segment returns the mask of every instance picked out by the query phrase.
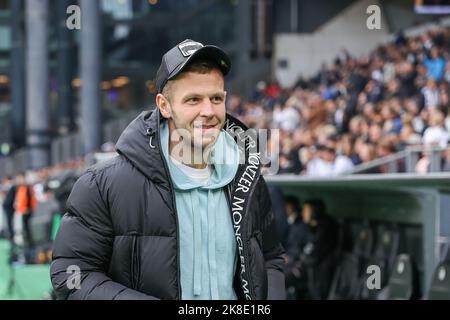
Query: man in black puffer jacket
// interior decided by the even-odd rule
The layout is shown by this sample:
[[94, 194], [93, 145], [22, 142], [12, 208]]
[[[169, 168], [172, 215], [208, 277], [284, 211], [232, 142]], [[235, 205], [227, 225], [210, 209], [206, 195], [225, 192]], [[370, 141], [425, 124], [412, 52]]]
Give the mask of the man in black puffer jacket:
[[[116, 146], [118, 156], [87, 170], [75, 184], [67, 203], [67, 212], [62, 220], [54, 245], [51, 279], [58, 299], [284, 299], [283, 249], [278, 240], [268, 191], [260, 170], [261, 161], [258, 141], [241, 122], [225, 113], [224, 77], [230, 69], [229, 57], [216, 46], [206, 46], [191, 40], [186, 40], [165, 54], [156, 79], [158, 92], [155, 110], [141, 113], [122, 134]], [[196, 132], [208, 142], [205, 148], [216, 162], [201, 163], [199, 167], [187, 161], [184, 153], [176, 155], [172, 144], [175, 128], [194, 133], [194, 142], [188, 146], [197, 147]], [[216, 145], [228, 145], [228, 151], [238, 150], [239, 162], [224, 168], [217, 159]], [[232, 172], [231, 180], [210, 182], [219, 177], [228, 176]]]

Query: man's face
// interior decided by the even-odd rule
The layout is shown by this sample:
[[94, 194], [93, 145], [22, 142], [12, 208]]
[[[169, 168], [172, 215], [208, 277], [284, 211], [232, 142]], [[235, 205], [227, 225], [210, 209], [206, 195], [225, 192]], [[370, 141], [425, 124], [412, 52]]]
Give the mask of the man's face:
[[21, 174], [19, 175], [18, 175], [16, 179], [18, 184], [24, 184], [25, 182], [25, 176]]
[[10, 182], [11, 181], [7, 178], [3, 178], [1, 182], [1, 184], [5, 186], [9, 186]]
[[312, 207], [308, 204], [304, 204], [302, 212], [302, 217], [303, 221], [305, 224], [309, 224], [311, 222], [312, 218]]
[[[184, 73], [180, 78], [171, 82], [170, 87], [170, 102], [166, 99], [160, 99], [158, 105], [163, 116], [168, 119], [171, 134], [177, 129], [184, 129], [190, 136], [192, 146], [200, 147], [204, 148], [214, 144], [218, 137], [220, 132], [224, 125], [226, 113], [225, 105], [226, 93], [224, 90], [224, 79], [222, 74], [218, 69], [213, 69], [208, 73], [204, 74], [189, 72]], [[161, 106], [161, 101], [166, 104]]]
[[295, 214], [295, 210], [294, 206], [290, 203], [286, 203], [286, 211], [288, 216], [293, 216]]
[[439, 57], [439, 52], [437, 48], [435, 47], [434, 46], [431, 50], [431, 56], [434, 60], [435, 59]]

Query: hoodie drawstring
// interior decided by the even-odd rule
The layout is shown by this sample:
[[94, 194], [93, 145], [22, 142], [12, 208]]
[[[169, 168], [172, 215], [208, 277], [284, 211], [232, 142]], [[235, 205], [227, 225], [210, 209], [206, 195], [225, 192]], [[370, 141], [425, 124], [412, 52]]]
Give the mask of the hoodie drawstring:
[[202, 275], [203, 271], [202, 242], [202, 232], [208, 232], [207, 241], [209, 261], [209, 268], [211, 291], [211, 296], [213, 300], [219, 300], [219, 292], [217, 278], [216, 247], [215, 238], [217, 233], [216, 228], [216, 215], [214, 206], [216, 202], [214, 190], [209, 189], [207, 199], [208, 206], [207, 208], [208, 230], [202, 230], [202, 217], [200, 216], [198, 196], [198, 189], [193, 189], [193, 194], [191, 197], [191, 203], [193, 215], [194, 251], [194, 289], [194, 295], [197, 296], [202, 294]]
[[215, 237], [217, 233], [216, 230], [216, 214], [214, 204], [215, 206], [216, 200], [214, 197], [215, 193], [210, 189], [208, 191], [208, 206], [207, 210], [209, 231], [208, 229], [208, 243], [209, 263], [210, 273], [211, 295], [212, 300], [218, 300], [219, 298], [218, 286], [217, 277], [216, 248]]
[[202, 254], [201, 256], [202, 248], [202, 238], [201, 220], [199, 208], [198, 194], [198, 190], [194, 188], [193, 193], [196, 193], [191, 196], [191, 202], [193, 217], [194, 248], [194, 295], [201, 295], [202, 287], [202, 278], [201, 280], [202, 272]]

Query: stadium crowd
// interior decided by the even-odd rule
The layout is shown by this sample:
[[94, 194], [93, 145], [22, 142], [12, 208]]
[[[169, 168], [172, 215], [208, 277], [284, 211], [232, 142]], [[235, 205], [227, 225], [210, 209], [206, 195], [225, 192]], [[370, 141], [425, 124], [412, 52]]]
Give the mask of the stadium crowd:
[[[317, 75], [309, 79], [300, 78], [293, 88], [281, 88], [276, 81], [259, 82], [250, 100], [235, 95], [230, 99], [229, 112], [243, 118], [250, 127], [280, 129], [280, 173], [290, 173], [314, 176], [331, 176], [350, 172], [356, 165], [393, 154], [410, 146], [420, 145], [446, 147], [450, 128], [449, 102], [450, 64], [447, 63], [450, 51], [450, 28], [439, 28], [408, 39], [400, 32], [393, 42], [378, 47], [369, 55], [356, 58], [344, 51], [329, 65], [323, 64]], [[416, 172], [428, 172], [430, 162], [426, 153], [417, 165]], [[387, 167], [380, 166], [365, 173], [383, 173], [387, 171]], [[448, 152], [443, 158], [445, 171], [450, 169]]]

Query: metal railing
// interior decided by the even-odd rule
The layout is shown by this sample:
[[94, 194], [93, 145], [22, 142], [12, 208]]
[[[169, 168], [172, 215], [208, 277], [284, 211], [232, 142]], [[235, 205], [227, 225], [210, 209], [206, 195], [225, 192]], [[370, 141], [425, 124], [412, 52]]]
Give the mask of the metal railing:
[[354, 168], [351, 173], [352, 174], [366, 173], [366, 172], [383, 166], [387, 166], [387, 173], [397, 173], [401, 172], [414, 173], [416, 170], [416, 166], [422, 154], [428, 153], [430, 163], [428, 172], [438, 172], [442, 171], [442, 153], [450, 148], [443, 148], [427, 146], [419, 146], [409, 147], [404, 150], [388, 156], [370, 161], [359, 165]]

